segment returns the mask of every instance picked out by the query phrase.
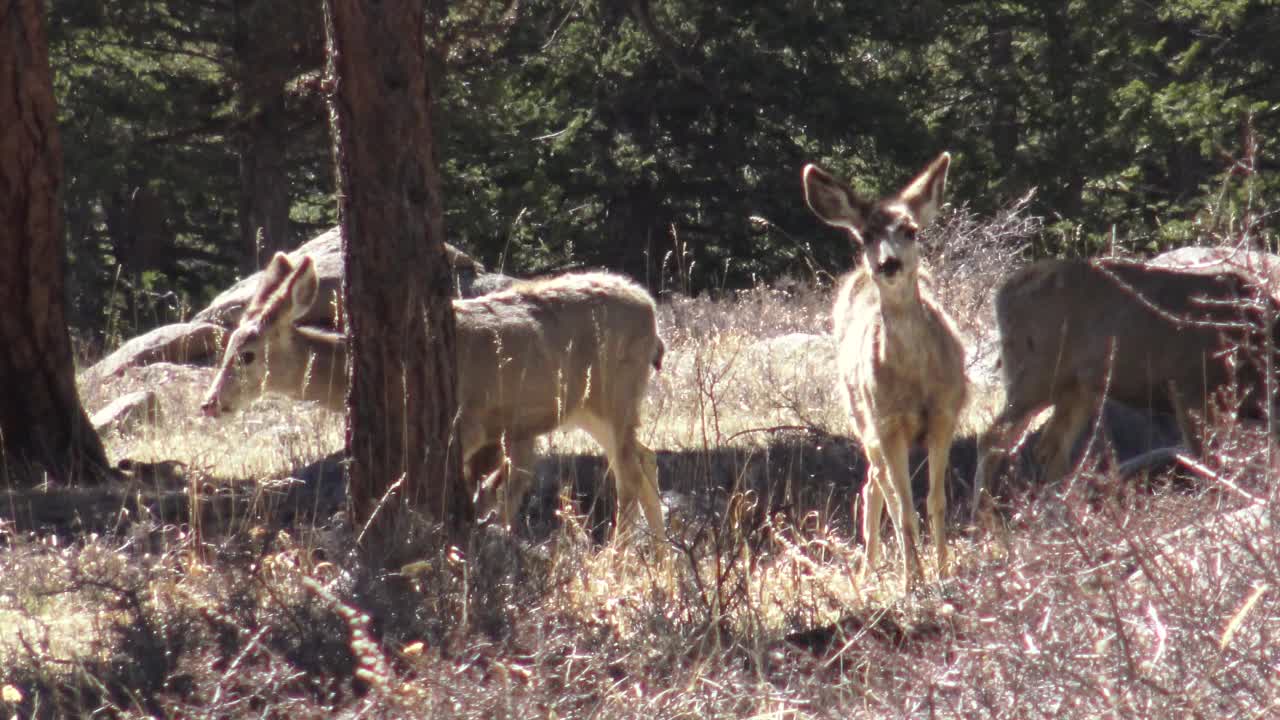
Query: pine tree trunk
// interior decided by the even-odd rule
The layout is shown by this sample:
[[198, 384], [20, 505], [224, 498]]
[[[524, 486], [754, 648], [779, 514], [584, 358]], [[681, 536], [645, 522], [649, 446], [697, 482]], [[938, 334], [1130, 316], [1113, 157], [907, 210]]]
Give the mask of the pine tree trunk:
[[262, 268], [277, 250], [289, 251], [294, 245], [289, 233], [290, 200], [287, 167], [287, 150], [290, 140], [284, 85], [293, 70], [292, 59], [279, 48], [288, 41], [298, 42], [291, 28], [278, 27], [278, 23], [288, 21], [289, 15], [273, 16], [277, 4], [258, 0], [238, 0], [234, 5], [236, 67], [240, 122], [239, 149], [240, 200], [238, 210], [242, 273], [250, 274]]
[[1082, 159], [1086, 157], [1086, 140], [1084, 130], [1075, 107], [1077, 79], [1082, 71], [1076, 55], [1074, 31], [1071, 15], [1071, 4], [1065, 0], [1054, 0], [1043, 7], [1047, 44], [1046, 53], [1046, 78], [1050, 91], [1054, 124], [1053, 135], [1048, 144], [1055, 159], [1055, 169], [1059, 179], [1057, 186], [1042, 198], [1066, 218], [1080, 218], [1083, 209], [1085, 176]]
[[330, 47], [329, 75], [337, 85], [331, 99], [337, 160], [339, 208], [344, 237], [346, 322], [352, 357], [348, 404], [347, 449], [352, 459], [349, 482], [350, 509], [355, 527], [370, 525], [385, 538], [394, 531], [397, 506], [411, 504], [456, 532], [471, 521], [470, 497], [462, 483], [456, 442], [451, 442], [456, 376], [451, 281], [443, 243], [443, 211], [431, 129], [422, 0], [386, 0], [377, 4], [352, 0], [325, 0]]
[[294, 245], [289, 226], [289, 179], [286, 170], [286, 148], [288, 140], [287, 118], [283, 92], [281, 87], [278, 94], [253, 98], [254, 104], [244, 122], [239, 163], [240, 177], [240, 205], [238, 209], [241, 243], [245, 258], [241, 270], [248, 275], [264, 267], [276, 251], [290, 251]]
[[38, 0], [9, 0], [0, 3], [0, 147], [4, 154], [0, 166], [0, 272], [0, 485], [32, 485], [48, 478], [61, 483], [98, 481], [107, 474], [106, 454], [79, 401], [64, 306], [63, 243], [59, 203], [62, 178], [62, 151], [56, 125], [56, 114], [44, 21], [44, 5]]
[[1020, 131], [1018, 120], [1017, 68], [1014, 62], [1012, 18], [1001, 10], [994, 10], [995, 14], [988, 20], [987, 33], [990, 88], [992, 88], [992, 109], [989, 126], [990, 140], [1001, 178], [999, 182], [1002, 189], [1021, 188], [1021, 181], [1017, 177], [1017, 151], [1020, 140]]

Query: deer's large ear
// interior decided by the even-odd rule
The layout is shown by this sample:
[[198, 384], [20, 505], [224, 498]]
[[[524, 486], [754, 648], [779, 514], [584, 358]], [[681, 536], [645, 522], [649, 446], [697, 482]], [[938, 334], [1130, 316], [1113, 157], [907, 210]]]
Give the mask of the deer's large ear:
[[277, 252], [263, 272], [259, 287], [273, 287], [277, 286], [285, 280], [294, 269], [292, 264], [286, 254], [282, 252]]
[[260, 314], [269, 303], [276, 292], [290, 276], [295, 268], [287, 256], [282, 252], [277, 252], [267, 266], [260, 273], [257, 287], [252, 298], [244, 310], [244, 316], [252, 316]]
[[943, 152], [898, 194], [898, 198], [909, 210], [918, 225], [922, 227], [927, 225], [933, 220], [941, 206], [951, 157], [949, 153]]
[[310, 256], [304, 256], [296, 265], [289, 279], [289, 292], [291, 300], [290, 307], [291, 319], [297, 321], [307, 314], [316, 300], [318, 293], [318, 277], [315, 271], [314, 264]]
[[865, 223], [869, 210], [869, 205], [855, 194], [850, 187], [815, 165], [807, 164], [803, 171], [803, 184], [806, 204], [817, 217], [828, 224], [847, 229], [861, 241], [861, 230]]

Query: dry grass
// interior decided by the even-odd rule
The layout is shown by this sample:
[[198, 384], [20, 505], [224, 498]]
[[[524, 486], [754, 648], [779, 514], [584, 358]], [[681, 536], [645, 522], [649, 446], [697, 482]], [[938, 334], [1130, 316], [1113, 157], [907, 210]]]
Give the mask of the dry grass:
[[[361, 556], [341, 518], [277, 525], [247, 518], [224, 534], [198, 539], [189, 528], [138, 520], [116, 533], [72, 538], [0, 527], [0, 713], [7, 717], [301, 717], [342, 716], [486, 718], [885, 717], [1039, 718], [1265, 717], [1276, 713], [1275, 651], [1280, 607], [1274, 449], [1257, 431], [1228, 425], [1213, 435], [1215, 458], [1194, 481], [1138, 488], [1087, 468], [1066, 484], [1011, 496], [1004, 515], [984, 519], [981, 528], [954, 527], [955, 574], [900, 597], [893, 562], [859, 583], [860, 548], [849, 529], [849, 500], [856, 491], [857, 450], [842, 438], [846, 421], [834, 395], [825, 290], [758, 289], [728, 300], [676, 299], [662, 307], [668, 362], [650, 392], [645, 440], [659, 449], [677, 562], [661, 567], [642, 542], [598, 546], [569, 486], [546, 499], [553, 521], [514, 537], [487, 527], [462, 547], [451, 547], [407, 516], [403, 541], [418, 561], [387, 570]], [[338, 417], [278, 400], [263, 400], [239, 416], [213, 423], [194, 412], [206, 371], [153, 367], [83, 392], [90, 409], [135, 386], [159, 387], [166, 416], [161, 426], [106, 439], [113, 459], [182, 460], [189, 476], [208, 488], [283, 475], [342, 446]], [[954, 262], [936, 273], [945, 295], [959, 307], [993, 285], [1021, 231], [994, 230], [959, 213], [943, 228]], [[559, 435], [543, 471], [598, 478], [600, 466], [565, 461], [566, 452], [598, 452], [588, 441]], [[974, 431], [997, 398], [981, 384], [967, 425]], [[981, 311], [963, 313], [973, 347], [986, 343]]]
[[[1, 682], [23, 696], [5, 711], [53, 718], [103, 708], [109, 715], [318, 717], [327, 713], [463, 717], [831, 717], [836, 715], [978, 717], [1264, 717], [1280, 695], [1272, 678], [1278, 603], [1272, 586], [1280, 561], [1274, 531], [1276, 496], [1243, 476], [1234, 479], [1263, 501], [1258, 506], [1221, 493], [1120, 493], [1098, 498], [1096, 485], [1107, 479], [1086, 475], [1062, 491], [1024, 499], [999, 534], [964, 550], [966, 565], [957, 576], [908, 598], [892, 596], [892, 582], [860, 587], [853, 580], [857, 552], [844, 533], [821, 525], [769, 527], [764, 541], [738, 537], [729, 522], [684, 548], [692, 563], [671, 575], [634, 549], [596, 548], [570, 526], [546, 545], [531, 547], [487, 531], [462, 550], [423, 549], [423, 561], [394, 577], [371, 577], [366, 566], [344, 553], [342, 532], [307, 537], [301, 530], [223, 541], [214, 560], [200, 563], [180, 538], [150, 556], [101, 537], [63, 548], [25, 538], [9, 538], [0, 587], [11, 623]], [[61, 642], [52, 623], [74, 617], [80, 644]], [[1149, 540], [1185, 528], [1162, 545]]]
[[266, 397], [257, 400], [249, 411], [225, 420], [203, 417], [199, 410], [200, 399], [212, 377], [212, 368], [161, 364], [126, 370], [122, 376], [93, 387], [81, 387], [82, 402], [91, 413], [116, 397], [142, 388], [158, 392], [163, 421], [126, 434], [111, 432], [104, 439], [111, 460], [129, 459], [149, 462], [177, 459], [187, 464], [188, 470], [199, 477], [223, 480], [274, 477], [343, 448], [342, 418], [310, 403], [296, 403], [284, 398]]

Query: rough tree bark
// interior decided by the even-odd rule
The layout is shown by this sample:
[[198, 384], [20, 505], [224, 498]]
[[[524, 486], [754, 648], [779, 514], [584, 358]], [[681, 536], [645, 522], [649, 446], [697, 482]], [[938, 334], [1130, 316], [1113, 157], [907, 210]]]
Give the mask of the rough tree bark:
[[287, 251], [295, 244], [290, 234], [289, 213], [291, 200], [288, 168], [290, 147], [297, 143], [287, 104], [287, 84], [309, 68], [318, 68], [323, 61], [319, 7], [306, 3], [283, 3], [272, 0], [237, 0], [233, 3], [235, 68], [240, 120], [236, 129], [239, 152], [240, 196], [238, 214], [242, 270], [246, 275], [263, 267], [277, 251]]
[[1008, 189], [1024, 187], [1022, 181], [1014, 178], [1017, 172], [1017, 150], [1020, 140], [1020, 128], [1018, 122], [1018, 96], [1013, 48], [1014, 32], [1010, 15], [998, 8], [987, 22], [987, 38], [990, 86], [992, 90], [989, 135], [996, 161], [1001, 170], [1002, 179], [1000, 185], [1003, 195], [1009, 195]]
[[0, 0], [0, 159], [0, 308], [0, 484], [27, 485], [44, 481], [44, 472], [57, 483], [96, 482], [108, 474], [106, 454], [79, 401], [64, 306], [63, 243], [59, 203], [62, 178], [62, 150], [56, 126], [56, 113], [44, 19], [44, 4], [38, 0]]
[[286, 170], [286, 148], [289, 138], [283, 91], [283, 87], [255, 92], [242, 86], [241, 99], [247, 107], [239, 142], [240, 201], [238, 211], [240, 242], [243, 258], [240, 264], [242, 273], [249, 274], [263, 267], [276, 251], [287, 250], [292, 243], [289, 231], [289, 184]]
[[456, 376], [450, 272], [443, 245], [443, 209], [431, 127], [422, 0], [325, 0], [326, 22], [329, 40], [329, 76], [335, 84], [330, 101], [338, 176], [339, 209], [344, 238], [346, 322], [352, 356], [348, 402], [347, 449], [351, 459], [349, 486], [350, 511], [356, 528], [369, 524], [381, 537], [394, 532], [397, 505], [414, 505], [455, 533], [471, 522], [473, 511], [460, 474], [457, 443], [451, 442]]
[[1042, 201], [1068, 218], [1081, 217], [1084, 203], [1085, 174], [1082, 159], [1087, 156], [1086, 139], [1083, 125], [1075, 109], [1078, 79], [1083, 65], [1078, 58], [1071, 11], [1071, 3], [1066, 0], [1054, 0], [1042, 6], [1044, 32], [1048, 42], [1045, 52], [1047, 79], [1053, 106], [1058, 114], [1052, 120], [1054, 137], [1049, 141], [1060, 180], [1042, 196]]

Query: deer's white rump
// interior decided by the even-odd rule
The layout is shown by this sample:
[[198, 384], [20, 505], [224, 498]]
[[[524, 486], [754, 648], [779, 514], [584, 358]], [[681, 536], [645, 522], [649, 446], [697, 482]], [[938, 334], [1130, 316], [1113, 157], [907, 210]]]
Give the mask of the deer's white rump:
[[[604, 449], [617, 482], [619, 528], [630, 522], [638, 502], [654, 535], [664, 537], [655, 455], [637, 440], [641, 409], [652, 370], [660, 366], [663, 351], [653, 300], [644, 289], [624, 277], [606, 273], [579, 273], [519, 283], [507, 289], [477, 298], [453, 301], [457, 321], [458, 399], [457, 435], [465, 463], [483, 507], [506, 494], [498, 509], [505, 523], [512, 523], [527, 488], [536, 437], [561, 427], [583, 428]], [[309, 257], [294, 265], [284, 254], [276, 254], [231, 339], [201, 408], [210, 416], [233, 410], [261, 392], [271, 391], [318, 402], [335, 411], [344, 412], [347, 344], [344, 335], [294, 324], [316, 300], [316, 278]]]

